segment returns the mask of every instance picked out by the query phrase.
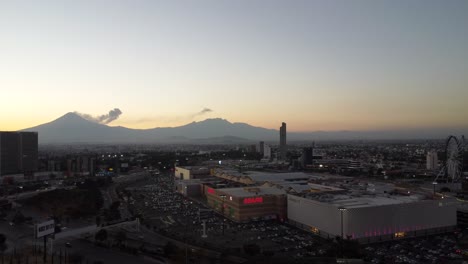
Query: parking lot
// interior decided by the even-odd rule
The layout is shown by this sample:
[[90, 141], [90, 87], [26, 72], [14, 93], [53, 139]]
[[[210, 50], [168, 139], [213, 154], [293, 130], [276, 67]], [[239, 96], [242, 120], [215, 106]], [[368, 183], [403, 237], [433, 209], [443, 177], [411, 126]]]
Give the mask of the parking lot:
[[[127, 202], [130, 209], [136, 215], [141, 215], [143, 219], [143, 224], [159, 233], [175, 238], [181, 241], [186, 241], [190, 244], [217, 250], [221, 252], [236, 254], [243, 254], [243, 247], [247, 244], [255, 244], [259, 246], [262, 252], [273, 255], [293, 256], [297, 258], [320, 256], [324, 256], [331, 245], [324, 240], [302, 230], [274, 221], [263, 221], [247, 223], [236, 223], [223, 218], [215, 212], [211, 211], [201, 200], [190, 200], [174, 191], [171, 175], [159, 175], [152, 178], [146, 183], [126, 188], [126, 192], [122, 195]], [[203, 231], [202, 220], [206, 220], [206, 238], [202, 238]], [[205, 210], [200, 220], [199, 210]]]
[[[209, 210], [202, 200], [190, 200], [175, 191], [172, 177], [168, 174], [161, 174], [127, 188], [120, 195], [125, 201], [133, 215], [142, 215], [144, 225], [163, 235], [182, 241], [186, 241], [192, 245], [211, 249], [229, 254], [247, 256], [244, 249], [244, 245], [253, 244], [257, 245], [264, 256], [287, 257], [300, 260], [323, 257], [335, 257], [336, 251], [331, 250], [336, 244], [294, 227], [275, 221], [262, 221], [247, 223], [236, 223], [223, 218], [215, 212]], [[365, 260], [374, 263], [462, 263], [463, 249], [458, 246], [457, 239], [468, 235], [461, 233], [402, 240], [362, 246], [362, 255]], [[206, 238], [202, 238], [202, 222], [199, 216], [199, 210], [205, 211], [202, 215], [206, 223]]]
[[369, 262], [373, 263], [409, 263], [413, 264], [424, 263], [463, 263], [463, 254], [467, 251], [459, 246], [456, 239], [468, 234], [458, 233], [460, 234], [448, 234], [426, 237], [428, 238], [418, 238], [394, 242], [390, 242], [371, 245], [365, 247], [365, 253]]

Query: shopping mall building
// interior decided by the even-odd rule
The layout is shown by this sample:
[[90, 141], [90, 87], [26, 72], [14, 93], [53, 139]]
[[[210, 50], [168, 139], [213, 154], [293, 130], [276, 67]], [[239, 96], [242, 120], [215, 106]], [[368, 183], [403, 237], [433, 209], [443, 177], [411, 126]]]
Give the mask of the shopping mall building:
[[258, 220], [277, 219], [281, 221], [285, 220], [287, 216], [287, 199], [286, 192], [274, 187], [248, 187], [215, 189], [209, 186], [204, 186], [204, 192], [209, 206], [231, 220], [238, 222], [245, 222]]

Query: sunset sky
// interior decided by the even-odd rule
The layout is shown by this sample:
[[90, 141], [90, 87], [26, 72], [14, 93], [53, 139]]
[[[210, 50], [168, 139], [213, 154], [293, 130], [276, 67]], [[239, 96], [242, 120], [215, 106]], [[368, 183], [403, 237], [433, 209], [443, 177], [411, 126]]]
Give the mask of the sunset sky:
[[[468, 127], [468, 0], [376, 1], [292, 1], [256, 0], [224, 1], [220, 0], [184, 1], [101, 1], [97, 0], [81, 1], [33, 1], [0, 1], [0, 130], [17, 130], [49, 122], [69, 112], [77, 111], [98, 117], [117, 107], [124, 113], [109, 125], [135, 128], [148, 128], [180, 125], [209, 118], [220, 117], [230, 121], [277, 129], [283, 121], [288, 123], [288, 131], [405, 129], [412, 128]], [[205, 108], [213, 110], [199, 113]]]

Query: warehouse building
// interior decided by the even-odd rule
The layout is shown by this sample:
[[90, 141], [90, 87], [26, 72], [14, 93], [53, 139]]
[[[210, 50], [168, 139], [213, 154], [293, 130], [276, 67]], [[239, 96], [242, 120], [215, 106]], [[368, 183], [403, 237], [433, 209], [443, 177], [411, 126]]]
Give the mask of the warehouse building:
[[326, 238], [342, 237], [359, 240], [362, 244], [408, 237], [413, 237], [446, 232], [453, 230], [457, 224], [456, 201], [449, 199], [427, 199], [418, 195], [410, 195], [406, 196], [400, 195], [347, 195], [339, 194], [335, 195], [326, 194], [322, 195], [311, 195], [304, 197], [293, 195], [288, 195], [287, 202], [289, 223], [296, 226]]

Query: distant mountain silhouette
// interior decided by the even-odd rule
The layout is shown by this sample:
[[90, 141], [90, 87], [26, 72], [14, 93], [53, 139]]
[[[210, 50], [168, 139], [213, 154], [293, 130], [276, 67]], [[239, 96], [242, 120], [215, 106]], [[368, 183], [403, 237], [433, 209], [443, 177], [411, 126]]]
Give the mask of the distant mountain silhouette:
[[[119, 126], [113, 127], [89, 121], [74, 113], [70, 112], [51, 122], [23, 130], [24, 131], [37, 131], [39, 135], [39, 144], [98, 143], [161, 143], [212, 144], [237, 144], [254, 143], [261, 140], [275, 143], [279, 141], [279, 130], [257, 127], [244, 123], [232, 123], [222, 118], [209, 119], [177, 127], [170, 127], [147, 129], [132, 129]], [[468, 132], [467, 128], [456, 128], [454, 129], [420, 129], [393, 131], [335, 131], [297, 132], [288, 132], [287, 137], [288, 141], [335, 140], [368, 140], [391, 139], [421, 139], [444, 138], [450, 134], [459, 135]]]
[[71, 112], [51, 122], [34, 127], [23, 130], [26, 131], [37, 131], [39, 134], [39, 144], [62, 143], [112, 143], [124, 140], [129, 143], [134, 142], [139, 142], [134, 138], [139, 136], [138, 130], [130, 129], [122, 127], [112, 127], [87, 120], [76, 114]]
[[89, 121], [74, 113], [70, 112], [59, 118], [51, 122], [23, 130], [24, 131], [38, 131], [40, 144], [88, 143], [194, 143], [207, 144], [211, 143], [215, 144], [244, 143], [250, 140], [260, 140], [269, 139], [273, 140], [277, 136], [278, 132], [272, 129], [268, 129], [251, 126], [243, 123], [231, 123], [226, 120], [218, 118], [214, 119], [209, 119], [199, 122], [193, 122], [184, 126], [147, 129], [131, 129], [123, 127], [113, 127]]

